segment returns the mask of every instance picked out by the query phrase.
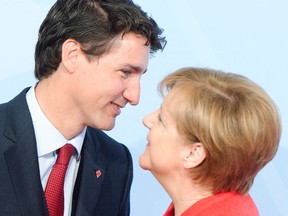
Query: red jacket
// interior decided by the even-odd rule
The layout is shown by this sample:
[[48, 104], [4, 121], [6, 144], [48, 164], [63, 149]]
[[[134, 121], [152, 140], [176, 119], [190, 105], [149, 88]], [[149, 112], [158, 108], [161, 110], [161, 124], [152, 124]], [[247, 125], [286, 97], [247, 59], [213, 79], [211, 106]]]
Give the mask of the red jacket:
[[[186, 211], [181, 214], [181, 216], [259, 216], [258, 210], [255, 204], [250, 195], [245, 196], [229, 192], [225, 193], [222, 193], [210, 196], [206, 198], [200, 200], [189, 207]], [[172, 202], [163, 216], [174, 216], [174, 206]]]

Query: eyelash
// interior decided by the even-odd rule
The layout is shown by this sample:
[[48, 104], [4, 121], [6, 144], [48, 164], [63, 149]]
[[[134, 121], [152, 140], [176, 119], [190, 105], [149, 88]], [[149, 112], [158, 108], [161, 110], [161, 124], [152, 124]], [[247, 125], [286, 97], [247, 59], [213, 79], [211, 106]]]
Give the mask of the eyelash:
[[158, 113], [157, 118], [161, 123], [162, 121], [160, 114], [159, 115]]
[[126, 77], [130, 75], [131, 73], [131, 71], [129, 70], [121, 70], [121, 71]]

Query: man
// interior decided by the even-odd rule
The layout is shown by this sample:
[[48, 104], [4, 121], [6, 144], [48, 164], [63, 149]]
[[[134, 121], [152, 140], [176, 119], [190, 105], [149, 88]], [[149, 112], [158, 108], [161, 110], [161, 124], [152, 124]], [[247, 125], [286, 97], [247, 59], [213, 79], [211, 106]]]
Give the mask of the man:
[[129, 196], [132, 179], [132, 161], [130, 152], [124, 145], [117, 142], [100, 130], [110, 130], [114, 127], [115, 119], [127, 103], [137, 105], [139, 101], [140, 89], [140, 78], [147, 69], [148, 61], [150, 54], [164, 48], [166, 42], [156, 22], [131, 1], [125, 0], [58, 0], [49, 11], [39, 30], [39, 35], [35, 53], [35, 75], [39, 82], [33, 87], [24, 89], [21, 93], [9, 102], [0, 106], [0, 215], [54, 215], [51, 205], [46, 193], [51, 176], [50, 175], [61, 147], [68, 143], [73, 146], [73, 152], [65, 175], [64, 192], [64, 200], [60, 211], [56, 215], [98, 215], [102, 216], [129, 215], [130, 208]]

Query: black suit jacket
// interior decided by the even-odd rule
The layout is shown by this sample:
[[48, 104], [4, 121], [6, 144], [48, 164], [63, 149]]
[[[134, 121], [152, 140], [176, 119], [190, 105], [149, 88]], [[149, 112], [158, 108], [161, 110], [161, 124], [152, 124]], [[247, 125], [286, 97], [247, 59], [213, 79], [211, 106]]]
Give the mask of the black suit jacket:
[[[16, 97], [9, 102], [0, 105], [0, 216], [37, 216], [48, 215], [47, 206], [42, 187], [40, 177], [35, 135], [32, 121], [26, 99], [26, 93], [29, 88], [26, 88]], [[88, 127], [85, 137], [81, 153], [81, 159], [73, 194], [72, 211], [71, 215], [82, 216], [90, 216], [94, 215], [101, 216], [120, 216], [129, 215], [130, 207], [130, 197], [129, 197], [132, 180], [132, 159], [129, 150], [123, 145], [115, 141], [100, 130], [95, 129]], [[96, 173], [97, 169], [101, 171], [101, 176], [97, 178]]]

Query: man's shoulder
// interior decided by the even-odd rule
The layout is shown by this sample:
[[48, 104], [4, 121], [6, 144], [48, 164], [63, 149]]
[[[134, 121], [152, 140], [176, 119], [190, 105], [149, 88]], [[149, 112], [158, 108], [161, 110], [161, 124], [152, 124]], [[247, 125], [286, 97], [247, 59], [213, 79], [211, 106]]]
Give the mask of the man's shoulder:
[[7, 105], [12, 106], [24, 104], [26, 104], [26, 95], [27, 91], [32, 87], [27, 87], [24, 89], [17, 95], [10, 100], [6, 102], [2, 103], [0, 103], [0, 109], [1, 109], [0, 111], [3, 111]]
[[[18, 128], [24, 127], [29, 121], [30, 115], [26, 99], [26, 93], [29, 89], [31, 87], [28, 87], [21, 91], [19, 94], [9, 101], [4, 103], [0, 104], [0, 126], [3, 128], [8, 122], [12, 123], [9, 125], [17, 125]], [[18, 123], [20, 122], [24, 124], [22, 124]]]

